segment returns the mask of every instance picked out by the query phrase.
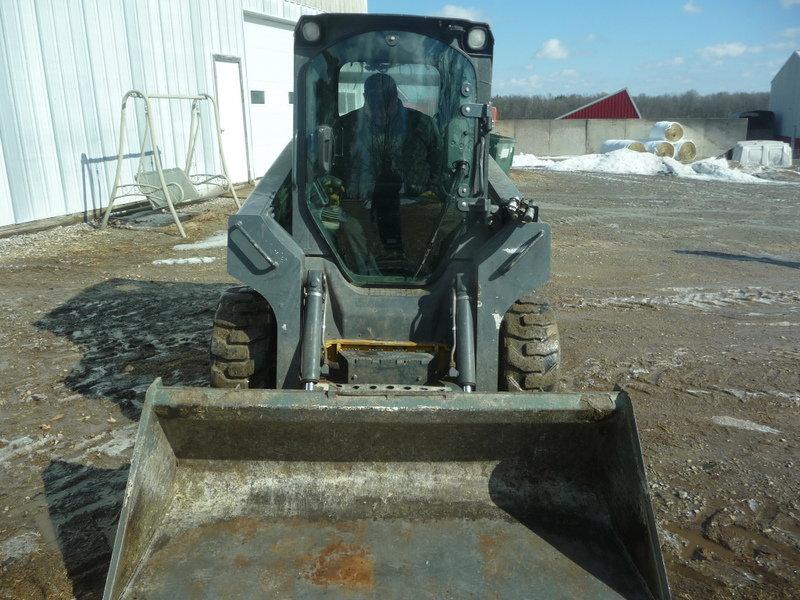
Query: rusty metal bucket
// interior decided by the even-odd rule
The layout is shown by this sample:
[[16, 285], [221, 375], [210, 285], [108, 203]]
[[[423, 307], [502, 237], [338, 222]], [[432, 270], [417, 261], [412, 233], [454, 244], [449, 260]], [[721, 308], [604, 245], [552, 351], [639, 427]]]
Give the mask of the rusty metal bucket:
[[163, 387], [158, 379], [148, 390], [104, 598], [504, 598], [669, 598], [669, 592], [649, 499], [631, 402], [623, 393], [559, 394], [468, 394], [348, 396], [328, 391], [225, 390]]

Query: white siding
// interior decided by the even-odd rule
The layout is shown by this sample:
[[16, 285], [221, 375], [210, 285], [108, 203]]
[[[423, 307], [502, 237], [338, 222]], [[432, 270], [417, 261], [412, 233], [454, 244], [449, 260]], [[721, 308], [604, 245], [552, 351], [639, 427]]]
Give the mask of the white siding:
[[253, 173], [258, 177], [262, 176], [292, 138], [293, 130], [293, 108], [289, 100], [290, 92], [294, 91], [293, 30], [283, 23], [262, 19], [254, 19], [247, 17], [244, 26], [248, 85], [251, 90], [260, 90], [264, 96], [262, 104], [250, 104], [249, 116], [250, 122], [250, 154]]
[[[213, 54], [241, 57], [247, 91], [243, 22], [243, 10], [293, 22], [302, 14], [324, 11], [366, 11], [366, 0], [311, 0], [301, 3], [282, 0], [72, 0], [0, 0], [0, 226], [81, 212], [91, 215], [107, 203], [109, 188], [113, 182], [122, 94], [132, 88], [154, 93], [214, 93]], [[164, 164], [183, 166], [190, 116], [187, 101], [157, 101], [156, 118]], [[210, 114], [204, 114], [195, 167], [198, 172], [219, 172]], [[129, 110], [128, 153], [138, 154], [143, 121]], [[138, 157], [127, 158], [123, 181], [131, 181]]]
[[248, 11], [294, 21], [298, 20], [300, 16], [307, 14], [313, 14], [321, 12], [343, 13], [367, 11], [367, 0], [306, 0], [302, 2], [292, 2], [280, 0], [242, 0], [243, 8]]
[[13, 208], [10, 201], [11, 193], [5, 168], [3, 168], [5, 164], [5, 160], [2, 143], [0, 143], [0, 224], [9, 224], [14, 222], [14, 217]]
[[800, 50], [793, 53], [787, 61], [772, 80], [770, 99], [770, 108], [776, 115], [776, 126], [778, 135], [788, 138], [800, 138]]

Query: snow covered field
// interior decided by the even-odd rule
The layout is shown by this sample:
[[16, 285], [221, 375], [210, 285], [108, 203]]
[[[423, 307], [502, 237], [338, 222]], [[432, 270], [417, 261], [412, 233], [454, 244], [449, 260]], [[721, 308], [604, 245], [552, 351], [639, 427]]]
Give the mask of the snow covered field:
[[748, 173], [730, 167], [727, 160], [720, 158], [711, 158], [685, 164], [668, 157], [659, 157], [649, 153], [636, 152], [628, 149], [622, 149], [604, 154], [591, 154], [571, 157], [563, 160], [555, 160], [539, 158], [532, 154], [519, 154], [514, 156], [513, 169], [538, 169], [567, 172], [577, 171], [639, 175], [667, 175], [700, 180], [721, 181], [736, 183], [772, 183]]

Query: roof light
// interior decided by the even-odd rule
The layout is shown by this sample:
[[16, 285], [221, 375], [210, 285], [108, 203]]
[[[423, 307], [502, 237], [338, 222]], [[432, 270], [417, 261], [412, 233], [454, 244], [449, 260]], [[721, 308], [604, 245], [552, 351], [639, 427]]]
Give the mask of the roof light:
[[470, 29], [467, 36], [467, 44], [470, 49], [475, 50], [481, 50], [486, 46], [487, 40], [487, 33], [485, 29], [480, 27], [475, 27]]
[[302, 25], [301, 32], [302, 37], [305, 41], [310, 43], [314, 43], [320, 40], [321, 36], [321, 30], [319, 25], [316, 21], [312, 20], [308, 20]]

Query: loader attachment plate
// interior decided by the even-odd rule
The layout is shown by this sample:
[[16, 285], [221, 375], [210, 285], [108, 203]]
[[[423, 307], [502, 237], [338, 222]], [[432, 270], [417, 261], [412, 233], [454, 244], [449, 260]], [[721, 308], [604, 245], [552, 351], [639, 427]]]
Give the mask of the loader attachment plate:
[[629, 399], [622, 393], [556, 394], [466, 394], [343, 396], [332, 391], [236, 390], [162, 387], [158, 379], [147, 392], [104, 598], [526, 598], [669, 598], [669, 593], [648, 495], [637, 434]]

